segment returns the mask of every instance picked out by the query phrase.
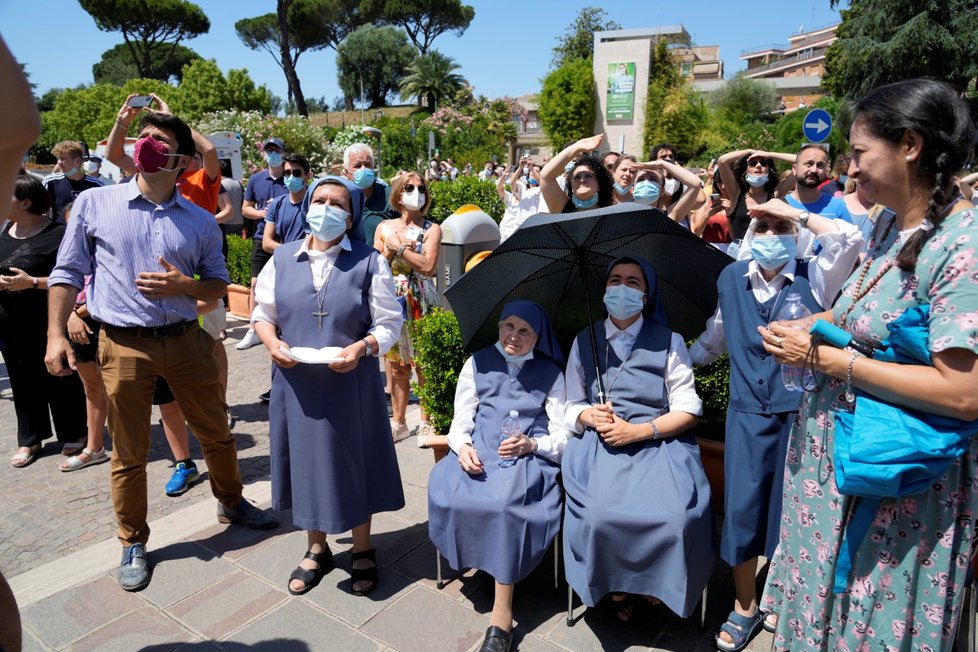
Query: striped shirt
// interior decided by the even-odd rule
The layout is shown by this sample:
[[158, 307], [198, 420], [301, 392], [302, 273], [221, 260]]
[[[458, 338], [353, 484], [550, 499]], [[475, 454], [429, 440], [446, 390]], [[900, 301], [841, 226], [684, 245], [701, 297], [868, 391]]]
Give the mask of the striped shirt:
[[93, 274], [87, 295], [88, 309], [97, 321], [120, 327], [140, 326], [155, 327], [197, 319], [196, 299], [188, 295], [149, 299], [138, 291], [135, 282], [140, 272], [164, 272], [158, 259], [163, 258], [186, 276], [199, 275], [200, 279], [220, 279], [227, 283], [229, 278], [221, 252], [221, 231], [212, 214], [190, 202], [175, 192], [170, 200], [158, 206], [142, 195], [137, 182], [93, 189], [78, 196], [58, 254], [57, 263], [48, 280], [49, 286], [63, 284], [83, 289], [85, 275]]

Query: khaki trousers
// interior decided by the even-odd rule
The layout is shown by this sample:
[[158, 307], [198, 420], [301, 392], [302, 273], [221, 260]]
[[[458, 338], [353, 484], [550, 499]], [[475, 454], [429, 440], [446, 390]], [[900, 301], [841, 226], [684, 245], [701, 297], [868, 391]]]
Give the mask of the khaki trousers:
[[228, 427], [225, 398], [214, 353], [214, 339], [195, 326], [183, 334], [160, 338], [134, 334], [111, 326], [103, 326], [99, 344], [99, 361], [107, 396], [108, 412], [107, 421], [113, 444], [111, 463], [111, 489], [116, 517], [119, 524], [118, 537], [124, 546], [147, 542], [150, 531], [147, 521], [147, 480], [146, 467], [150, 444], [150, 422], [154, 387], [157, 377], [164, 376], [202, 449], [213, 494], [225, 507], [236, 507], [242, 499], [242, 488], [234, 438]]

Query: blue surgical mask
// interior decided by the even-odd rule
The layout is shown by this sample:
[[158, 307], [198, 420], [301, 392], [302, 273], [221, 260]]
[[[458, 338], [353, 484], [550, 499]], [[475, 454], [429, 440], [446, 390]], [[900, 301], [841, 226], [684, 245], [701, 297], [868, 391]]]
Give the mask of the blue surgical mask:
[[64, 172], [64, 177], [70, 177], [78, 173], [79, 169], [77, 165], [68, 170]]
[[575, 165], [573, 161], [565, 165], [564, 170], [565, 173], [569, 173], [574, 169]]
[[335, 240], [345, 233], [347, 229], [347, 221], [349, 214], [344, 210], [324, 204], [311, 204], [307, 212], [306, 221], [312, 235], [322, 242], [330, 242]]
[[847, 183], [847, 182], [849, 178], [847, 175], [840, 175], [839, 181], [843, 184]]
[[265, 154], [267, 163], [268, 163], [269, 167], [277, 167], [283, 164], [283, 157], [282, 153], [278, 152], [271, 151], [267, 151]]
[[632, 195], [636, 202], [646, 205], [651, 205], [657, 202], [659, 198], [661, 190], [659, 184], [653, 181], [644, 180], [636, 183], [632, 191]]
[[620, 196], [625, 196], [631, 191], [634, 186], [633, 184], [628, 186], [622, 186], [618, 183], [614, 183], [614, 188], [615, 192]]
[[791, 234], [771, 235], [753, 236], [751, 243], [751, 253], [754, 260], [763, 268], [769, 270], [778, 268], [796, 257], [797, 247], [796, 235]]
[[597, 204], [598, 200], [598, 193], [596, 193], [587, 199], [581, 199], [574, 195], [570, 198], [576, 208], [588, 209], [593, 207]]
[[505, 349], [501, 343], [497, 341], [495, 344], [496, 348], [508, 363], [517, 363], [521, 364], [533, 359], [533, 349], [530, 349], [527, 353], [517, 356], [512, 355], [506, 352]]
[[305, 179], [291, 175], [287, 177], [286, 176], [284, 184], [289, 191], [294, 193], [300, 191], [305, 185]]
[[604, 304], [610, 316], [617, 319], [628, 319], [640, 313], [644, 307], [643, 299], [645, 295], [642, 291], [623, 285], [607, 286], [604, 297]]
[[745, 179], [748, 184], [753, 187], [762, 187], [768, 182], [769, 176], [768, 174], [759, 175], [755, 175], [747, 174]]
[[539, 185], [539, 181], [535, 179], [531, 178], [530, 178], [528, 182], [530, 186], [537, 186]]
[[364, 190], [372, 186], [376, 177], [375, 172], [373, 168], [362, 167], [354, 171], [353, 178], [355, 185]]

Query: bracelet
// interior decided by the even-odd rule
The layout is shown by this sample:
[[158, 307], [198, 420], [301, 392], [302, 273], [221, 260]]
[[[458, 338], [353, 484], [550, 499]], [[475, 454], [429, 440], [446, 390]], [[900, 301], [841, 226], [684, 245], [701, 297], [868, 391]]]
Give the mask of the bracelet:
[[395, 257], [402, 258], [403, 254], [407, 247], [407, 245], [402, 245], [398, 250], [396, 254], [395, 253]]
[[363, 338], [362, 340], [365, 345], [365, 352], [364, 357], [368, 357], [373, 355], [374, 351], [372, 346], [367, 338]]
[[122, 129], [124, 131], [128, 131], [128, 129], [130, 125], [128, 124], [123, 124], [121, 121], [117, 119], [116, 121], [116, 125]]
[[530, 454], [535, 454], [538, 449], [538, 442], [536, 438], [527, 436], [531, 447]]
[[38, 289], [39, 285], [39, 279], [36, 277], [32, 277], [32, 285], [33, 289]]
[[653, 435], [652, 437], [652, 441], [659, 439], [660, 434], [654, 419], [653, 419], [648, 422], [651, 427]]
[[846, 384], [845, 397], [848, 402], [854, 402], [855, 398], [852, 388], [852, 375], [855, 359], [859, 356], [859, 352], [855, 350], [852, 350], [852, 354], [849, 361], [847, 369]]

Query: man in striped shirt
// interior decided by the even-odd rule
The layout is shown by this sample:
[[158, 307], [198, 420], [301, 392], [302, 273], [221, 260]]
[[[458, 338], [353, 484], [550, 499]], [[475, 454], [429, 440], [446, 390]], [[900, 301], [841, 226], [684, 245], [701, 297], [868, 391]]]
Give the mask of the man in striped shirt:
[[108, 425], [112, 436], [111, 489], [124, 552], [117, 579], [124, 590], [139, 590], [151, 581], [144, 544], [148, 541], [146, 463], [150, 442], [150, 414], [155, 378], [165, 376], [199, 441], [207, 463], [212, 491], [219, 501], [218, 520], [257, 529], [273, 529], [278, 522], [243, 499], [234, 439], [228, 427], [224, 397], [213, 352], [213, 340], [197, 326], [197, 300], [208, 301], [224, 296], [229, 277], [221, 254], [221, 232], [212, 215], [176, 193], [175, 182], [195, 151], [190, 128], [173, 115], [153, 112], [144, 115], [134, 157], [139, 174], [132, 183], [94, 189], [79, 196], [49, 282], [49, 324], [46, 363], [51, 374], [71, 374], [75, 360], [64, 334], [66, 322], [85, 277], [97, 270], [88, 289], [88, 309], [103, 325], [99, 357], [108, 400]]

